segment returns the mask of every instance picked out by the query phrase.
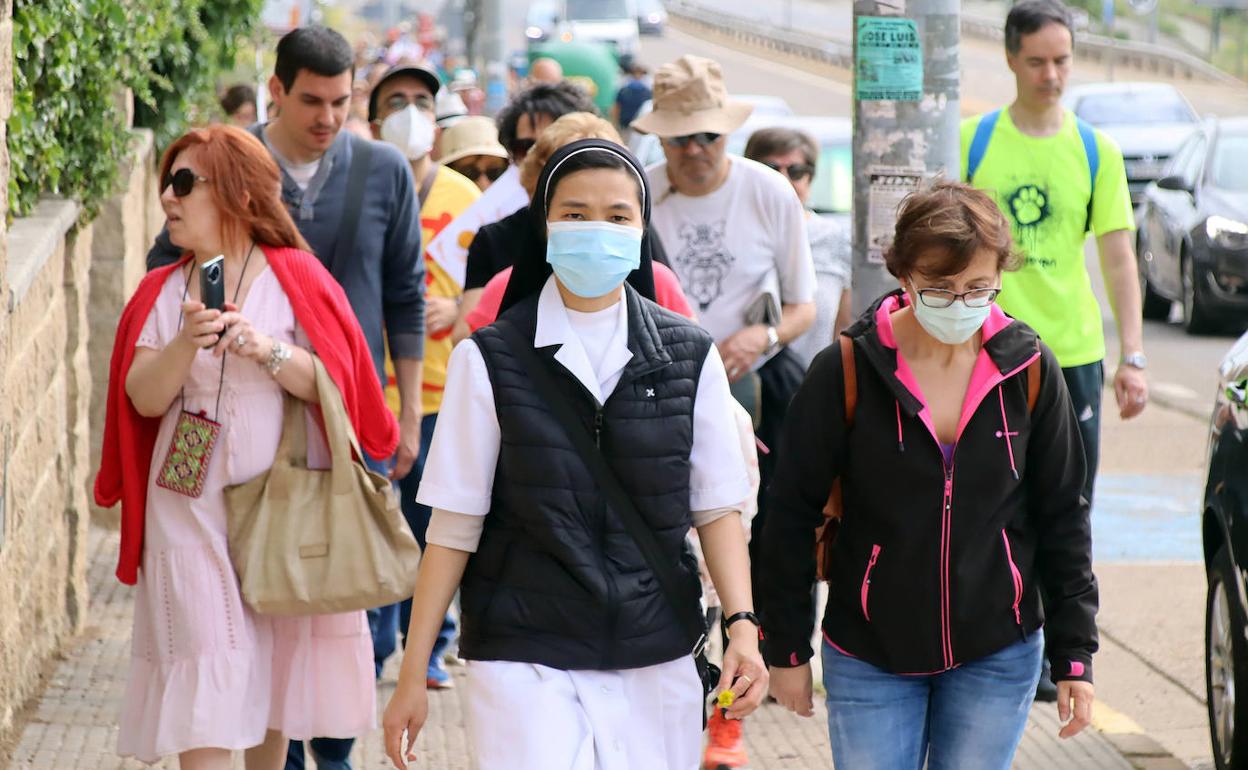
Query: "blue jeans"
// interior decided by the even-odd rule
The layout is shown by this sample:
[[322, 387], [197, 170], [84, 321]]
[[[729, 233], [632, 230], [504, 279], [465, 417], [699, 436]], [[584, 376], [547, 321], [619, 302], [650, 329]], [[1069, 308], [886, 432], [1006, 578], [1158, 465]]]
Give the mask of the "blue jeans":
[[[422, 550], [426, 547], [425, 537], [431, 515], [431, 509], [416, 502], [416, 498], [437, 420], [436, 413], [424, 416], [421, 425], [421, 440], [417, 458], [410, 473], [396, 484], [403, 514]], [[411, 614], [411, 599], [367, 612], [373, 639], [375, 668], [378, 677], [385, 662], [396, 649], [396, 636], [401, 633], [404, 647]], [[428, 677], [444, 680], [449, 677], [441, 665], [441, 657], [455, 636], [456, 628], [454, 618], [446, 614], [428, 664]]]
[[823, 676], [827, 696], [828, 728], [835, 766], [863, 770], [922, 770], [926, 761], [928, 770], [1008, 770], [1024, 730], [1037, 683], [1044, 643], [1043, 633], [1039, 631], [1001, 651], [938, 674], [912, 676], [891, 674], [856, 658], [841, 653], [825, 641], [823, 647]]

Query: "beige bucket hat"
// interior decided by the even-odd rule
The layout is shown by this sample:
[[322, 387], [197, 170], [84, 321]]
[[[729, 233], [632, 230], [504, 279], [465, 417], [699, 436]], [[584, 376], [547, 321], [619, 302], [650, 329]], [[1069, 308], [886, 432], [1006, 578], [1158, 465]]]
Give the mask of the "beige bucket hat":
[[711, 59], [686, 54], [674, 62], [663, 65], [655, 73], [653, 89], [653, 110], [633, 121], [630, 128], [643, 133], [652, 133], [660, 137], [674, 137], [704, 132], [728, 134], [743, 125], [753, 110], [752, 105], [730, 100], [725, 89], [720, 65]]
[[442, 129], [438, 142], [439, 154], [439, 162], [445, 165], [469, 156], [480, 155], [497, 157], [507, 159], [508, 153], [498, 140], [498, 133], [494, 120], [484, 116], [468, 116], [448, 127]]

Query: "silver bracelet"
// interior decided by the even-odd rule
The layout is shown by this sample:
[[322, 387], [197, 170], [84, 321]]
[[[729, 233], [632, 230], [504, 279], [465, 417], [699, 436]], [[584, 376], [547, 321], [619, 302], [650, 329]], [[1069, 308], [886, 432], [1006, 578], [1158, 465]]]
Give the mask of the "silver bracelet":
[[274, 341], [270, 354], [265, 366], [270, 376], [276, 377], [285, 362], [289, 360], [293, 357], [293, 351], [280, 341]]

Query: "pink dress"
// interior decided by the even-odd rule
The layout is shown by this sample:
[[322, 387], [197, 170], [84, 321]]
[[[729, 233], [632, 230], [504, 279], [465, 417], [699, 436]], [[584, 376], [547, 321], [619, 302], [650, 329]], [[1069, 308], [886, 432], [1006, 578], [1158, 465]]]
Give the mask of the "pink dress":
[[[182, 407], [177, 399], [162, 421], [149, 480], [143, 554], [136, 595], [131, 664], [120, 719], [118, 753], [148, 762], [196, 748], [244, 749], [262, 743], [269, 728], [294, 739], [362, 736], [374, 727], [376, 709], [372, 645], [364, 611], [302, 618], [257, 615], [244, 603], [229, 554], [223, 487], [251, 480], [271, 466], [281, 434], [284, 392], [259, 364], [227, 354], [218, 421], [223, 424], [200, 498], [193, 499], [155, 485]], [[286, 343], [310, 347], [274, 274], [266, 268], [253, 282], [242, 311], [256, 329]], [[176, 337], [185, 282], [183, 270], [167, 279], [136, 345], [160, 350]], [[200, 350], [185, 386], [186, 409], [214, 417], [222, 360]], [[309, 423], [309, 463], [328, 468], [328, 455], [321, 433]]]

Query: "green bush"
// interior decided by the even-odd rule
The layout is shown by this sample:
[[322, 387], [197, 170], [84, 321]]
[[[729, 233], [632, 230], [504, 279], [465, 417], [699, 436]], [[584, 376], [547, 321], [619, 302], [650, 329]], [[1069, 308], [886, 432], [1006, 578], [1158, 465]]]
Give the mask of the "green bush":
[[212, 98], [218, 73], [232, 65], [235, 45], [248, 35], [259, 16], [262, 0], [15, 0], [13, 14], [14, 104], [8, 124], [10, 217], [28, 215], [41, 194], [52, 193], [79, 199], [89, 218], [116, 187], [119, 166], [127, 153], [129, 140], [121, 99], [127, 87], [135, 94], [135, 124], [152, 128], [162, 144], [183, 131], [196, 106]]

